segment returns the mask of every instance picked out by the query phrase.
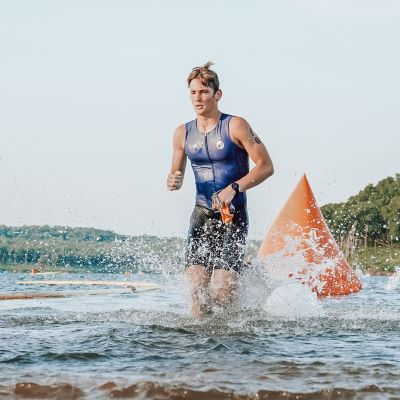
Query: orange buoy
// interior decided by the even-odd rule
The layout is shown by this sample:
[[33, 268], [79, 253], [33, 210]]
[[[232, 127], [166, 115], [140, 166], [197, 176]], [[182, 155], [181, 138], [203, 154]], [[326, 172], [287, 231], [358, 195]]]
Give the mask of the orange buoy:
[[319, 296], [345, 295], [358, 292], [362, 287], [358, 277], [349, 265], [331, 233], [319, 208], [305, 174], [301, 179], [265, 236], [258, 253], [259, 257], [267, 256], [282, 251], [285, 257], [293, 257], [293, 252], [287, 246], [287, 238], [293, 238], [297, 241], [296, 252], [300, 250], [306, 262], [311, 268], [326, 263], [327, 267], [315, 277], [312, 277], [312, 271], [304, 267], [298, 273], [305, 276], [305, 281], [311, 286], [313, 291]]

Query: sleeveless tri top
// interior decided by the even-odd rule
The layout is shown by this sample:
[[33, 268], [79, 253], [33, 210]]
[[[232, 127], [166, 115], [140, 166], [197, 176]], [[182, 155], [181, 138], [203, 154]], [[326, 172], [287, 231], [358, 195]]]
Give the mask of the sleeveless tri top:
[[[211, 209], [212, 205], [211, 198], [214, 192], [220, 191], [232, 183], [238, 180], [248, 173], [249, 169], [249, 161], [247, 152], [234, 143], [230, 137], [229, 132], [229, 122], [232, 116], [227, 114], [222, 114], [215, 128], [211, 131], [207, 133], [200, 132], [197, 127], [197, 121], [196, 119], [185, 124], [186, 131], [185, 148], [185, 152], [191, 163], [195, 178], [196, 186], [196, 204]], [[246, 195], [244, 191], [235, 196], [232, 202], [235, 207], [246, 205]]]

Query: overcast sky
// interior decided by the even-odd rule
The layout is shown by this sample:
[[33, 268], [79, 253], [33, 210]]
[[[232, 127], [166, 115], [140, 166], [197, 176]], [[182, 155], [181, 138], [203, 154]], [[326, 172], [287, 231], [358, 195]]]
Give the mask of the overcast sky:
[[194, 118], [185, 81], [192, 68], [212, 60], [219, 75], [223, 92], [222, 111], [246, 118], [265, 143], [275, 164], [275, 175], [262, 185], [249, 191], [250, 238], [261, 237], [305, 171], [319, 204], [344, 201], [365, 186], [400, 171], [400, 2], [395, 0], [319, 0], [239, 1], [227, 0], [177, 1], [156, 0], [0, 1], [0, 224], [12, 225], [37, 224], [91, 226], [127, 234], [185, 235], [194, 201], [195, 188], [189, 164], [182, 191], [167, 193], [165, 182], [170, 166], [173, 132], [176, 126]]

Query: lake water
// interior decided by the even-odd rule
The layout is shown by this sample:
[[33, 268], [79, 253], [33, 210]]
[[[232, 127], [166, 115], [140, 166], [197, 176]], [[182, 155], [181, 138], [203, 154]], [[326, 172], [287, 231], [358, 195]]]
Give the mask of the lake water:
[[[316, 299], [305, 285], [289, 283], [267, 287], [254, 276], [245, 278], [242, 289], [241, 308], [229, 311], [218, 310], [211, 316], [199, 321], [191, 317], [188, 310], [188, 297], [184, 279], [181, 275], [152, 274], [138, 274], [127, 277], [115, 274], [62, 274], [54, 276], [35, 276], [5, 272], [0, 274], [0, 293], [20, 291], [60, 291], [75, 292], [74, 296], [63, 298], [0, 301], [0, 398], [47, 398], [72, 399], [80, 397], [90, 399], [115, 398], [166, 399], [400, 399], [400, 286], [394, 277], [363, 277], [364, 288], [360, 293], [338, 298]], [[160, 283], [160, 289], [135, 293], [125, 288], [110, 288], [22, 286], [17, 281], [34, 279], [137, 280]], [[87, 290], [96, 290], [96, 295], [87, 295]]]

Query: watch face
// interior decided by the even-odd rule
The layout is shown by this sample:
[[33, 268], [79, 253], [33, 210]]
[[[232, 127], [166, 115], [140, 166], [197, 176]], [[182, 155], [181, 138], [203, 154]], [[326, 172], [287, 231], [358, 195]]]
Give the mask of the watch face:
[[236, 193], [239, 193], [239, 186], [236, 182], [231, 184], [232, 189], [236, 191]]

